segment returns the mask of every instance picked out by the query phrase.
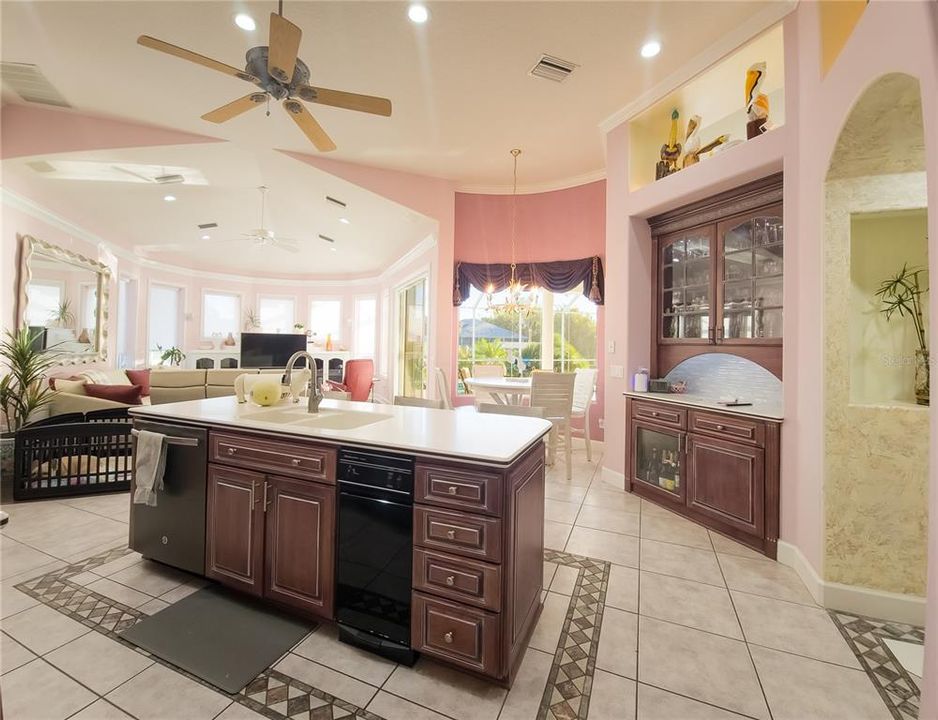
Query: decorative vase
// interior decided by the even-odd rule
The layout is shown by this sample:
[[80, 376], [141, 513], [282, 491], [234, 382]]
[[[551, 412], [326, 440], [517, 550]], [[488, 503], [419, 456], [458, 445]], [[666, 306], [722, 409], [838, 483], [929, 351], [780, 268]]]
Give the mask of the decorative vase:
[[927, 350], [919, 349], [915, 351], [915, 374], [914, 385], [916, 402], [920, 405], [929, 405], [930, 370], [929, 363], [930, 356]]
[[233, 332], [229, 332], [227, 336], [223, 341], [223, 345], [228, 347], [232, 347], [236, 345], [236, 342], [233, 336]]

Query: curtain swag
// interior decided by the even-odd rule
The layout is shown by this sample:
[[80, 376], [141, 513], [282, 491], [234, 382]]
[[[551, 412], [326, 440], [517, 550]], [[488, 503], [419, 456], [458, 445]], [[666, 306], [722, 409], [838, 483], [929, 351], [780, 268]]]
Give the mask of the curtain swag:
[[[557, 292], [565, 292], [582, 285], [584, 296], [597, 305], [604, 304], [604, 279], [601, 259], [597, 256], [584, 259], [535, 263], [517, 263], [516, 268], [516, 279], [526, 286], [544, 288]], [[471, 286], [485, 293], [490, 286], [497, 292], [507, 288], [510, 280], [510, 265], [457, 262], [454, 269], [454, 281], [453, 304], [459, 307], [469, 296]]]

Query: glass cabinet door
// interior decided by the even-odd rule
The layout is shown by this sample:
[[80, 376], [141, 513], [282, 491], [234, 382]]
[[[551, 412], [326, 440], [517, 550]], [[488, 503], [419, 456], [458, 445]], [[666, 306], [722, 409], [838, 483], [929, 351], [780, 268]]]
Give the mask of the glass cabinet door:
[[634, 479], [655, 487], [678, 501], [683, 497], [683, 472], [682, 431], [670, 431], [640, 424], [633, 424], [631, 457], [633, 466], [631, 470]]
[[719, 227], [722, 276], [720, 280], [718, 338], [722, 342], [780, 340], [782, 336], [783, 288], [783, 263], [784, 229], [780, 205], [764, 212], [721, 223]]
[[660, 294], [661, 320], [660, 335], [662, 339], [683, 340], [708, 340], [710, 335], [712, 307], [712, 228], [704, 228], [680, 233], [662, 240], [660, 252]]

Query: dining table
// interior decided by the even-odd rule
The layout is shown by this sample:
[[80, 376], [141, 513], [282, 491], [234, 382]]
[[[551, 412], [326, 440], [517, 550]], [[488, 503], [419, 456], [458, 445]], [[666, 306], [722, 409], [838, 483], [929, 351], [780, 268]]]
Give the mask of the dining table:
[[531, 394], [531, 377], [479, 377], [477, 378], [466, 378], [464, 382], [477, 395], [489, 395], [495, 403], [507, 405], [521, 405], [524, 398]]

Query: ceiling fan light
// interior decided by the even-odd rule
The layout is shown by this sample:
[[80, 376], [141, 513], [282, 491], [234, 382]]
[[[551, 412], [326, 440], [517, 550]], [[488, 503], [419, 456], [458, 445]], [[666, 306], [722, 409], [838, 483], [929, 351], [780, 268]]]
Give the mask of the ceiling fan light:
[[643, 58], [651, 58], [659, 54], [661, 49], [661, 45], [658, 41], [652, 40], [645, 43], [642, 47], [640, 53]]
[[240, 28], [246, 31], [254, 31], [256, 28], [256, 24], [254, 20], [250, 15], [244, 13], [240, 13], [235, 16], [234, 23]]
[[202, 240], [208, 240], [212, 237], [211, 236], [207, 234], [203, 234], [201, 237]]
[[346, 217], [339, 217], [339, 222], [346, 225], [350, 224], [350, 220]]
[[429, 11], [425, 5], [418, 3], [412, 3], [408, 9], [408, 17], [414, 24], [424, 24], [429, 18]]
[[174, 195], [168, 194], [163, 197], [164, 201], [167, 202], [172, 202], [176, 201], [176, 197]]

